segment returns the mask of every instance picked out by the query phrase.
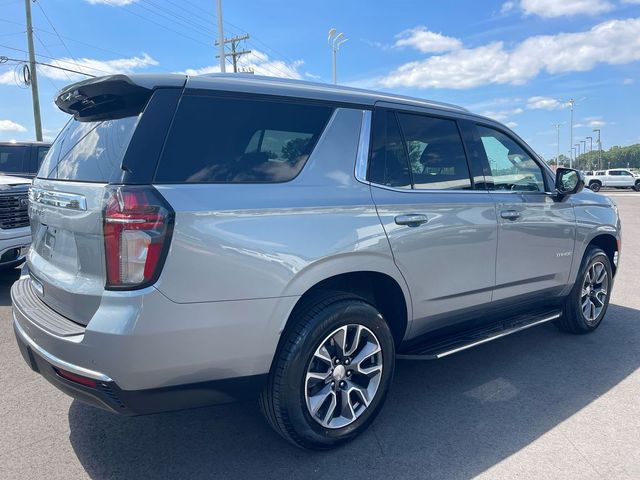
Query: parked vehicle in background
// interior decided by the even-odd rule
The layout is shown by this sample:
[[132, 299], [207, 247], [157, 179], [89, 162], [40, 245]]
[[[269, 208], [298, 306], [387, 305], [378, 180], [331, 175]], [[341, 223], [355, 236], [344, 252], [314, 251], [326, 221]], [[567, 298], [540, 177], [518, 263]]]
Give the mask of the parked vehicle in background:
[[31, 241], [31, 233], [28, 216], [28, 190], [31, 183], [29, 179], [0, 175], [0, 269], [12, 268], [23, 262]]
[[0, 174], [29, 178], [33, 178], [37, 172], [39, 167], [43, 160], [51, 145], [43, 142], [0, 142]]
[[618, 168], [585, 173], [585, 184], [593, 191], [598, 192], [602, 187], [621, 188], [630, 188], [636, 191], [640, 191], [640, 176], [636, 175], [631, 170]]
[[364, 430], [380, 410], [391, 383], [396, 359], [437, 359], [545, 322], [555, 322], [564, 332], [589, 333], [599, 326], [607, 309], [620, 252], [620, 220], [611, 199], [586, 190], [580, 172], [560, 167], [555, 174], [515, 133], [500, 123], [452, 105], [323, 84], [253, 76], [118, 75], [87, 80], [65, 88], [55, 100], [59, 108], [74, 117], [59, 136], [45, 160], [30, 192], [30, 215], [34, 241], [20, 280], [12, 286], [14, 329], [25, 361], [63, 392], [113, 412], [136, 415], [256, 397], [270, 425], [289, 442], [307, 448], [329, 448], [348, 441]]

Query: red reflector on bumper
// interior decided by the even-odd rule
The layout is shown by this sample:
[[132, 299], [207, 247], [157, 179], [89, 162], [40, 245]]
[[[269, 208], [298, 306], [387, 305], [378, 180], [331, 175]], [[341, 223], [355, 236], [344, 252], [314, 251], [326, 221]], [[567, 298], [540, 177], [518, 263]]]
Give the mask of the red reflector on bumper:
[[55, 372], [60, 376], [72, 382], [77, 383], [90, 388], [97, 388], [97, 383], [95, 380], [72, 373], [58, 368], [54, 368]]

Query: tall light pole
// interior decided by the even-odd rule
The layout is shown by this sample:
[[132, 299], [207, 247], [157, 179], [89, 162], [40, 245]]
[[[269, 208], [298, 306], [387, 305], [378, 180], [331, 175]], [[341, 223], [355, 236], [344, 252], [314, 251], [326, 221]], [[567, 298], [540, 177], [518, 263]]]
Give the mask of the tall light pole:
[[583, 155], [586, 154], [586, 140], [583, 140], [579, 142], [582, 144], [582, 149]]
[[597, 141], [599, 153], [598, 165], [598, 169], [601, 170], [602, 168], [602, 156], [601, 135], [601, 130], [599, 129], [594, 129], [593, 132], [598, 134], [598, 138]]
[[337, 53], [341, 45], [345, 43], [349, 39], [344, 37], [344, 33], [338, 33], [336, 28], [331, 28], [328, 33], [328, 37], [327, 41], [332, 51], [332, 71], [333, 83], [337, 85], [337, 74], [336, 70], [337, 66]]
[[28, 44], [29, 66], [30, 79], [32, 95], [33, 110], [35, 127], [36, 139], [38, 141], [43, 141], [42, 133], [41, 118], [39, 99], [37, 76], [33, 36], [31, 9], [31, 0], [25, 0], [26, 25], [27, 31], [26, 29]]
[[[575, 101], [572, 97], [568, 102], [570, 106], [570, 145], [573, 145], [573, 125], [574, 109]], [[572, 159], [571, 157], [570, 160], [569, 168], [572, 168], [573, 164]]]
[[587, 136], [586, 139], [590, 141], [590, 146], [588, 159], [589, 161], [589, 166], [591, 169], [591, 165], [593, 146], [593, 139], [591, 136]]
[[557, 148], [556, 165], [559, 166], [560, 150], [560, 127], [561, 125], [562, 124], [559, 123], [552, 125], [556, 128], [557, 132]]
[[[579, 141], [576, 145], [575, 143], [576, 150], [576, 154], [574, 159], [575, 161], [576, 167], [577, 165], [577, 159], [579, 158], [580, 154], [580, 144]], [[569, 167], [572, 168], [573, 168], [573, 166]]]
[[225, 47], [223, 28], [222, 5], [222, 0], [217, 0], [217, 18], [218, 36], [218, 40], [220, 63], [220, 71], [224, 74], [226, 71], [226, 57], [224, 49]]

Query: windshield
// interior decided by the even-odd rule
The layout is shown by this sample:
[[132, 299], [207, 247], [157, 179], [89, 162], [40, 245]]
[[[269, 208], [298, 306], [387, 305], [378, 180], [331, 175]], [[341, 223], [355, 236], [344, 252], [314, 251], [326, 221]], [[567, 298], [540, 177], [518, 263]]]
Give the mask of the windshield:
[[58, 136], [43, 161], [38, 173], [38, 178], [75, 181], [94, 182], [108, 182], [119, 175], [123, 158], [137, 124], [139, 116], [118, 119], [92, 122], [80, 122], [72, 119]]

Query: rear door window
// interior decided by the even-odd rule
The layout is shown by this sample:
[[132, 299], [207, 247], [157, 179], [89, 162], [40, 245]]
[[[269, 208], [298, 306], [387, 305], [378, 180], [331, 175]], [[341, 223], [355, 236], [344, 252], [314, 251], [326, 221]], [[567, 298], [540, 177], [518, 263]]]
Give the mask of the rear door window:
[[374, 113], [371, 151], [368, 170], [368, 180], [377, 184], [397, 188], [412, 188], [411, 176], [407, 154], [397, 120], [394, 111], [376, 110]]
[[414, 114], [399, 113], [398, 117], [405, 141], [411, 167], [414, 189], [430, 190], [435, 189], [441, 190], [448, 189], [471, 189], [472, 185], [464, 148], [460, 133], [454, 120], [445, 119]]
[[74, 181], [95, 182], [107, 182], [119, 176], [124, 155], [135, 130], [139, 116], [135, 116], [111, 120], [88, 122], [70, 121], [60, 134], [42, 161], [38, 174], [38, 178]]
[[292, 179], [301, 171], [331, 115], [334, 108], [330, 106], [244, 98], [226, 98], [214, 96], [184, 95], [181, 101], [156, 172], [155, 181], [159, 183], [264, 183], [285, 182]]
[[0, 173], [20, 173], [25, 172], [28, 150], [29, 147], [17, 145], [13, 146], [10, 145], [6, 146], [0, 146]]

